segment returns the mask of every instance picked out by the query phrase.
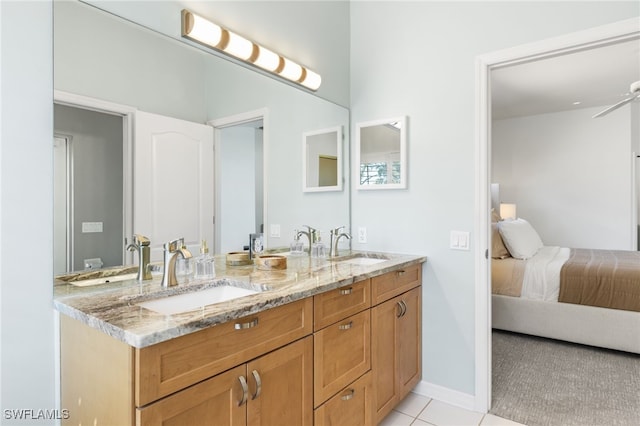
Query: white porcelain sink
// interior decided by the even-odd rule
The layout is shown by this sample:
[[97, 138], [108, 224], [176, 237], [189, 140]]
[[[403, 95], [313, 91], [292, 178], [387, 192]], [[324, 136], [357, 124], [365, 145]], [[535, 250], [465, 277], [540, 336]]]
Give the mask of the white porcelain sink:
[[203, 290], [176, 295], [139, 303], [138, 306], [166, 315], [176, 314], [195, 310], [210, 305], [228, 301], [258, 293], [258, 291], [229, 285], [222, 285]]
[[338, 263], [347, 263], [349, 264], [363, 266], [372, 265], [383, 262], [387, 261], [387, 259], [374, 258], [366, 257], [355, 257], [353, 258], [341, 261]]

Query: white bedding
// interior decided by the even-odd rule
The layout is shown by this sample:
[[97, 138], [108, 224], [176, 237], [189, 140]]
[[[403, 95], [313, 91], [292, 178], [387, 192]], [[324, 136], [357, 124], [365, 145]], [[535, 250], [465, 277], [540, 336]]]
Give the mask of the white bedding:
[[532, 257], [527, 260], [524, 274], [521, 298], [558, 302], [560, 282], [560, 272], [563, 265], [568, 259], [570, 254], [570, 249], [568, 248], [553, 246], [544, 246]]

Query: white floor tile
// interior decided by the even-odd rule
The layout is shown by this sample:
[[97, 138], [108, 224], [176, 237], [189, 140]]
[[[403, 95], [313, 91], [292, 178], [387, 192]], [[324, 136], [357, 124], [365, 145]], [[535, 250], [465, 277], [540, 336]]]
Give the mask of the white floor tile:
[[422, 412], [418, 418], [426, 422], [439, 426], [478, 426], [483, 417], [483, 414], [467, 410], [446, 404], [439, 401], [433, 400], [429, 404]]
[[431, 400], [430, 398], [410, 392], [394, 409], [395, 410], [413, 417], [417, 417], [420, 413]]
[[435, 426], [431, 424], [419, 419], [417, 419], [410, 425], [413, 426]]
[[395, 411], [393, 411], [387, 415], [378, 426], [410, 426], [414, 420], [414, 418], [405, 414]]
[[523, 426], [522, 424], [490, 414], [486, 414], [481, 422], [481, 426]]

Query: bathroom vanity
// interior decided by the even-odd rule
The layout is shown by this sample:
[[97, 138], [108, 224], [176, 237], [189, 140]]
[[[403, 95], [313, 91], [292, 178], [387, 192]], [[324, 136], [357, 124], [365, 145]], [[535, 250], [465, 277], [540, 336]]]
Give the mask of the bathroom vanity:
[[[159, 277], [141, 282], [130, 280], [87, 286], [55, 281], [55, 305], [60, 314], [62, 407], [69, 410], [68, 424], [170, 425], [215, 424], [369, 425], [379, 423], [421, 379], [421, 270], [425, 257], [365, 252], [353, 252], [334, 260], [312, 259], [307, 256], [288, 257], [287, 270], [262, 271], [252, 266], [225, 266], [224, 257], [216, 258], [216, 279], [207, 281], [192, 281], [167, 289], [161, 287]], [[187, 307], [168, 313], [148, 302], [173, 300], [177, 296], [202, 295], [216, 287], [238, 288], [252, 293], [195, 308]]]

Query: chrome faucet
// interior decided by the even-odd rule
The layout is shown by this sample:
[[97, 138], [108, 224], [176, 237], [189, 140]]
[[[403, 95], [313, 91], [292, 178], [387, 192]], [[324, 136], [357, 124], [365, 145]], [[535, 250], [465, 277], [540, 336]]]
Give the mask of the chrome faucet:
[[161, 283], [162, 287], [167, 287], [174, 286], [178, 284], [176, 276], [175, 265], [178, 255], [179, 255], [186, 259], [191, 258], [192, 254], [186, 248], [184, 245], [184, 238], [180, 238], [164, 244], [164, 254], [163, 277]]
[[152, 275], [149, 269], [150, 257], [150, 241], [147, 237], [137, 234], [135, 234], [133, 238], [133, 242], [127, 245], [126, 250], [133, 252], [133, 251], [137, 251], [139, 264], [138, 269], [137, 281], [152, 280]]
[[335, 228], [330, 231], [330, 240], [329, 257], [333, 257], [338, 256], [338, 243], [340, 238], [343, 237], [349, 239], [353, 238], [350, 234], [343, 231], [346, 226], [341, 226], [336, 228]]
[[314, 243], [318, 242], [318, 234], [319, 236], [318, 230], [308, 225], [302, 225], [307, 228], [307, 231], [298, 231], [295, 238], [299, 238], [301, 235], [305, 235], [308, 239], [309, 245], [308, 253], [311, 254], [311, 249]]

